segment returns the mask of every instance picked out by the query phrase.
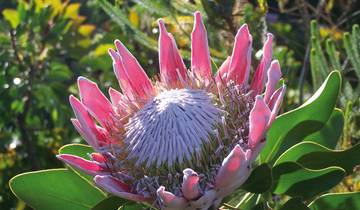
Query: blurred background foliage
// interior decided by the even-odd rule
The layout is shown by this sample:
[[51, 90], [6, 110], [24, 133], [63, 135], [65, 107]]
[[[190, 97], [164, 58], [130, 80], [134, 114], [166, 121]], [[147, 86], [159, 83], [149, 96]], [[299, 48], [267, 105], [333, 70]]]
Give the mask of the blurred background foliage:
[[[0, 2], [0, 138], [0, 209], [23, 209], [27, 207], [15, 198], [9, 190], [8, 182], [11, 177], [22, 172], [44, 168], [53, 168], [62, 164], [54, 157], [59, 147], [67, 143], [83, 141], [76, 132], [69, 120], [73, 115], [68, 101], [69, 94], [77, 94], [76, 77], [83, 75], [97, 82], [104, 92], [111, 86], [119, 88], [112, 71], [112, 63], [107, 53], [115, 39], [120, 39], [138, 59], [141, 64], [150, 76], [158, 74], [157, 36], [158, 38], [157, 19], [162, 17], [167, 24], [169, 32], [173, 33], [186, 63], [189, 63], [190, 49], [190, 37], [193, 21], [193, 12], [197, 10], [202, 12], [208, 35], [214, 72], [231, 52], [235, 34], [240, 25], [246, 22], [253, 36], [253, 67], [256, 67], [261, 56], [261, 48], [267, 32], [275, 34], [274, 51], [274, 58], [279, 59], [288, 89], [283, 109], [288, 110], [298, 106], [313, 93], [331, 70], [337, 69], [341, 71], [345, 79], [343, 83], [343, 92], [338, 106], [344, 110], [345, 116], [344, 131], [339, 148], [345, 148], [360, 141], [359, 95], [360, 91], [360, 38], [359, 25], [353, 25], [360, 22], [360, 2], [353, 0], [295, 0], [259, 1], [233, 0], [111, 0], [76, 0], [11, 0]], [[360, 182], [355, 170], [354, 176], [349, 176], [335, 191], [351, 191], [360, 190]]]

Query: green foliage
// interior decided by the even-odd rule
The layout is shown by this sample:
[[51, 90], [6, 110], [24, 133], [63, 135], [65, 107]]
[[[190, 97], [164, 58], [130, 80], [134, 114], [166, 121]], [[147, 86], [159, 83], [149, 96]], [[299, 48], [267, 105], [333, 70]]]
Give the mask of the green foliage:
[[88, 210], [103, 199], [105, 198], [104, 194], [96, 188], [95, 188], [87, 182], [82, 179], [74, 173], [66, 169], [52, 169], [50, 170], [46, 170], [26, 173], [16, 176], [10, 180], [10, 186], [15, 195], [20, 199], [24, 201], [32, 207], [39, 210], [45, 210], [50, 208], [55, 210], [60, 209]]
[[306, 102], [298, 108], [284, 114], [280, 115], [270, 128], [267, 134], [267, 142], [260, 155], [261, 162], [273, 162], [280, 154], [293, 145], [299, 142], [305, 137], [321, 129], [325, 125], [334, 109], [341, 85], [341, 78], [339, 72], [332, 72], [316, 93]]
[[[96, 66], [89, 66], [84, 60], [91, 57], [92, 65], [101, 60], [107, 60], [108, 66], [101, 65], [101, 71], [111, 71], [111, 60], [107, 58], [101, 58], [93, 53], [97, 46], [106, 43], [112, 42], [114, 38], [108, 37], [100, 38], [99, 30], [91, 17], [85, 17], [97, 13], [95, 8], [88, 9], [84, 4], [56, 0], [52, 1], [22, 1], [1, 1], [0, 6], [0, 12], [2, 16], [0, 20], [0, 110], [1, 114], [0, 121], [0, 209], [6, 209], [15, 208], [17, 200], [11, 193], [8, 186], [9, 179], [16, 174], [31, 170], [60, 166], [60, 162], [55, 157], [57, 150], [60, 146], [68, 143], [81, 141], [69, 120], [72, 116], [71, 109], [68, 102], [68, 96], [77, 92], [74, 87], [76, 83], [76, 78], [91, 69], [91, 73], [86, 73], [89, 77], [98, 75]], [[101, 73], [103, 79], [105, 74]]]
[[318, 194], [329, 190], [338, 184], [345, 176], [345, 172], [342, 168], [338, 167], [333, 167], [323, 168], [319, 170], [314, 170], [308, 169], [294, 162], [287, 162], [277, 165], [273, 168], [274, 186], [273, 192], [276, 194], [285, 194], [294, 197], [300, 196], [304, 199], [308, 199]]
[[272, 173], [271, 169], [269, 165], [265, 163], [260, 165], [253, 169], [253, 170], [250, 176], [247, 180], [242, 186], [241, 188], [246, 191], [254, 193], [261, 193], [265, 192], [270, 189], [270, 188], [272, 184]]
[[353, 192], [351, 193], [336, 193], [326, 194], [321, 196], [313, 201], [309, 206], [311, 210], [328, 209], [344, 210], [353, 209], [358, 209], [360, 206], [360, 192]]
[[[351, 33], [347, 32], [344, 33], [342, 38], [343, 42], [343, 47], [345, 51], [344, 55], [340, 55], [338, 50], [336, 49], [335, 44], [332, 38], [327, 38], [325, 46], [325, 50], [328, 60], [326, 57], [322, 47], [321, 40], [318, 30], [317, 24], [314, 19], [311, 23], [311, 51], [310, 58], [311, 70], [313, 82], [315, 89], [331, 70], [338, 70], [343, 72], [343, 74], [348, 74], [349, 71], [353, 71], [356, 75], [357, 81], [355, 85], [359, 86], [360, 72], [360, 47], [359, 43], [360, 37], [359, 25], [353, 25]], [[344, 96], [353, 101], [357, 100], [359, 96], [357, 92], [351, 97], [344, 91]], [[347, 59], [349, 59], [351, 66], [349, 67], [345, 65]], [[353, 91], [359, 90], [359, 87], [354, 86]], [[345, 78], [345, 84], [349, 82], [346, 76]]]
[[[360, 87], [360, 30], [358, 25], [354, 25], [351, 32], [345, 32], [340, 42], [334, 36], [325, 40], [315, 21], [310, 24], [310, 58], [311, 74], [305, 80], [312, 79], [312, 84], [305, 83], [304, 90], [305, 95], [313, 89], [319, 89], [306, 103], [291, 111], [298, 103], [298, 79], [302, 61], [305, 54], [303, 33], [298, 30], [303, 26], [294, 24], [293, 17], [271, 12], [267, 14], [267, 9], [274, 7], [273, 2], [263, 1], [241, 5], [236, 1], [181, 1], [153, 0], [109, 1], [105, 0], [77, 1], [1, 1], [0, 38], [0, 95], [0, 111], [2, 115], [0, 119], [0, 209], [25, 209], [25, 205], [10, 194], [8, 187], [8, 178], [26, 171], [60, 166], [54, 154], [72, 154], [88, 159], [93, 150], [88, 146], [82, 145], [69, 120], [73, 116], [68, 101], [68, 94], [77, 94], [75, 78], [81, 74], [96, 79], [103, 90], [117, 84], [111, 69], [111, 60], [107, 55], [107, 49], [113, 47], [112, 41], [118, 37], [139, 60], [150, 76], [158, 73], [157, 32], [156, 20], [161, 17], [166, 21], [169, 32], [173, 33], [185, 62], [189, 62], [193, 11], [201, 11], [207, 28], [214, 73], [231, 51], [236, 29], [244, 22], [248, 23], [253, 39], [253, 49], [261, 49], [263, 38], [268, 29], [275, 34], [274, 47], [274, 57], [279, 59], [288, 88], [287, 97], [284, 102], [284, 110], [291, 110], [279, 116], [267, 134], [267, 142], [249, 178], [241, 188], [225, 199], [223, 208], [249, 210], [284, 209], [360, 209], [359, 193], [323, 194], [333, 191], [333, 187], [343, 180], [344, 176], [350, 174], [359, 163], [360, 145], [343, 144], [353, 140], [359, 124], [358, 120]], [[21, 174], [11, 180], [10, 185], [15, 195], [30, 206], [39, 209], [98, 209], [150, 209], [145, 205], [106, 195], [92, 184], [92, 177], [68, 165], [66, 169], [45, 170]], [[339, 70], [344, 79], [340, 103], [345, 112], [335, 108], [341, 86]], [[252, 71], [256, 68], [261, 51], [254, 51]], [[326, 11], [335, 11], [334, 1], [325, 2]], [[279, 1], [281, 11], [292, 2]], [[327, 15], [318, 10], [315, 14]], [[276, 21], [270, 20], [276, 16]]]
[[333, 112], [328, 120], [324, 126], [318, 131], [306, 137], [305, 140], [316, 142], [322, 145], [331, 149], [335, 149], [341, 136], [343, 128], [344, 128], [344, 117], [343, 112], [339, 109], [335, 108]]
[[294, 146], [282, 154], [276, 162], [275, 166], [284, 162], [296, 162], [301, 165], [307, 168], [312, 169], [319, 169], [328, 167], [333, 166], [337, 166], [343, 168], [348, 174], [352, 173], [354, 167], [360, 164], [360, 160], [357, 156], [360, 152], [360, 144], [358, 144], [349, 149], [345, 150], [331, 150], [319, 144], [312, 142], [308, 142], [304, 141]]
[[291, 210], [289, 209], [296, 210], [309, 210], [309, 208], [302, 202], [301, 198], [297, 197], [293, 198], [292, 198], [287, 201], [284, 205], [279, 208], [279, 210]]

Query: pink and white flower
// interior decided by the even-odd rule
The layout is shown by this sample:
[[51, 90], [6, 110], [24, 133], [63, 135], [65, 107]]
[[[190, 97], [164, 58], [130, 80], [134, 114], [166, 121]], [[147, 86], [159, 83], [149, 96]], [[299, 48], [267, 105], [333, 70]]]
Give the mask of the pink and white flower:
[[276, 86], [281, 78], [281, 72], [278, 60], [272, 61], [272, 42], [273, 36], [269, 33], [263, 48], [263, 56], [249, 84], [251, 60], [252, 38], [246, 24], [239, 29], [235, 39], [234, 48], [231, 55], [224, 62], [214, 76], [212, 70], [206, 30], [202, 21], [200, 13], [196, 11], [193, 31], [191, 37], [191, 65], [189, 69], [185, 66], [172, 35], [167, 32], [163, 21], [159, 19], [159, 59], [160, 75], [159, 79], [150, 80], [136, 59], [119, 40], [115, 41], [116, 50], [108, 49], [113, 61], [114, 70], [122, 92], [109, 88], [110, 101], [101, 91], [95, 83], [83, 77], [79, 77], [80, 100], [70, 95], [70, 102], [76, 117], [72, 122], [81, 135], [96, 152], [91, 155], [91, 160], [86, 160], [80, 157], [63, 154], [57, 157], [63, 161], [94, 176], [95, 184], [109, 193], [129, 200], [146, 202], [160, 209], [205, 209], [218, 206], [223, 198], [242, 185], [249, 176], [252, 163], [265, 143], [265, 134], [277, 114], [285, 92], [285, 85], [276, 90]]

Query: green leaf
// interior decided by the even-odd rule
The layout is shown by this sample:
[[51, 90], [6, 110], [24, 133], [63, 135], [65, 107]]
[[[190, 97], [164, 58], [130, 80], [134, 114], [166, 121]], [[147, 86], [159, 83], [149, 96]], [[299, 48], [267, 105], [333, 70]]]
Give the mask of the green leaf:
[[282, 205], [278, 210], [308, 210], [310, 209], [303, 203], [301, 198], [297, 197], [289, 199], [284, 205]]
[[47, 79], [59, 81], [64, 81], [69, 80], [72, 78], [73, 74], [72, 72], [67, 65], [60, 63], [56, 62], [52, 62], [54, 63], [51, 63], [51, 69], [50, 71]]
[[7, 20], [10, 24], [13, 29], [14, 29], [20, 24], [20, 20], [19, 15], [17, 10], [13, 9], [4, 9], [2, 12], [3, 15], [5, 20]]
[[12, 191], [17, 197], [35, 209], [40, 210], [47, 210], [50, 208], [53, 210], [62, 210], [66, 209], [79, 210], [87, 210], [89, 209], [105, 198], [105, 197], [99, 190], [95, 188], [68, 169], [49, 169], [51, 170], [46, 170], [24, 173], [16, 176], [11, 179], [9, 183]]
[[359, 61], [360, 56], [357, 50], [356, 44], [358, 44], [352, 42], [351, 34], [349, 32], [345, 32], [343, 35], [343, 38], [344, 46], [347, 56], [350, 61], [350, 62], [354, 68], [356, 74], [359, 79], [360, 77], [360, 59]]
[[322, 129], [310, 135], [305, 138], [305, 141], [311, 141], [316, 142], [322, 145], [331, 149], [335, 148], [342, 133], [344, 125], [344, 116], [343, 112], [339, 109], [334, 109], [334, 110], [329, 119], [326, 123]]
[[339, 183], [345, 176], [345, 172], [342, 168], [338, 167], [331, 167], [319, 170], [315, 170], [307, 169], [298, 164], [294, 162], [285, 162], [273, 167], [273, 192], [276, 194], [284, 194], [295, 197], [301, 197], [305, 199], [310, 198], [322, 192], [326, 191], [330, 189]]
[[339, 54], [336, 50], [334, 41], [330, 38], [326, 40], [326, 50], [329, 57], [329, 60], [331, 65], [334, 71], [335, 70], [342, 70], [339, 58]]
[[[312, 52], [310, 56], [312, 57], [310, 60], [311, 64], [311, 68], [312, 76], [317, 78], [316, 81], [318, 82], [319, 79], [323, 80], [325, 78], [329, 71], [328, 64], [321, 46], [321, 40], [320, 35], [318, 29], [316, 20], [312, 20], [311, 23], [311, 50]], [[312, 84], [316, 87], [317, 87], [318, 83]], [[313, 62], [315, 62], [315, 66], [314, 64]], [[336, 69], [339, 70], [341, 69]]]
[[88, 154], [90, 154], [94, 152], [93, 148], [91, 146], [80, 144], [69, 144], [65, 145], [59, 149], [59, 154], [69, 154], [78, 156], [89, 160], [90, 158]]
[[354, 167], [360, 164], [360, 158], [359, 160], [360, 152], [360, 144], [358, 144], [347, 150], [342, 151], [338, 151], [330, 150], [324, 147], [323, 146], [323, 151], [312, 152], [312, 153], [305, 155], [298, 159], [298, 163], [305, 167], [313, 169], [317, 169], [332, 166], [337, 166], [345, 169], [348, 174], [352, 173]]
[[129, 203], [130, 201], [120, 198], [121, 197], [110, 196], [101, 201], [92, 208], [91, 210], [117, 210], [118, 208], [126, 203]]
[[242, 186], [241, 188], [249, 192], [257, 193], [261, 193], [265, 192], [269, 189], [270, 189], [272, 182], [272, 178], [271, 169], [269, 165], [265, 163], [260, 165], [253, 170], [250, 176]]
[[309, 204], [309, 208], [312, 210], [320, 210], [324, 209], [329, 210], [351, 210], [360, 209], [360, 192], [351, 192], [349, 193], [332, 193], [323, 195], [318, 198]]
[[341, 74], [337, 71], [333, 71], [314, 95], [300, 107], [279, 116], [274, 122], [267, 134], [267, 141], [260, 155], [261, 163], [274, 161], [280, 154], [293, 145], [301, 141], [305, 137], [321, 129], [328, 120], [333, 110], [336, 103], [341, 85]]
[[279, 157], [275, 164], [276, 165], [286, 162], [296, 162], [306, 168], [311, 169], [321, 169], [326, 168], [331, 166], [335, 166], [343, 168], [348, 174], [352, 173], [354, 167], [360, 164], [360, 159], [358, 158], [360, 155], [360, 143], [346, 150], [331, 150], [323, 146], [313, 142], [302, 142], [289, 149]]

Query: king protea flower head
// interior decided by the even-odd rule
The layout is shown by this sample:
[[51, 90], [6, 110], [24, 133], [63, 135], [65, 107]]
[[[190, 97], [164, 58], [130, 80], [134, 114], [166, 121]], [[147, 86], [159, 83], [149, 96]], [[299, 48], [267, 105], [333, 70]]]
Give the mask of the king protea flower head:
[[188, 70], [182, 59], [172, 35], [167, 32], [163, 20], [158, 21], [160, 30], [159, 41], [159, 57], [160, 75], [158, 79], [150, 80], [136, 59], [119, 40], [115, 41], [116, 50], [108, 49], [113, 61], [114, 70], [122, 91], [109, 88], [109, 101], [95, 83], [83, 77], [78, 79], [81, 101], [70, 95], [70, 102], [76, 116], [72, 121], [76, 128], [89, 145], [93, 147], [96, 153], [91, 154], [91, 160], [67, 154], [59, 155], [58, 158], [92, 175], [97, 186], [114, 195], [130, 200], [146, 202], [160, 209], [205, 209], [218, 206], [223, 198], [240, 186], [249, 176], [252, 162], [257, 156], [265, 143], [265, 134], [276, 116], [285, 92], [285, 86], [275, 89], [281, 77], [279, 62], [272, 59], [272, 35], [268, 34], [263, 50], [263, 56], [250, 84], [249, 79], [251, 59], [252, 39], [246, 24], [239, 29], [235, 38], [234, 48], [231, 55], [224, 62], [215, 75], [212, 75], [210, 56], [206, 31], [199, 12], [196, 12], [194, 26], [191, 36], [191, 66]]

